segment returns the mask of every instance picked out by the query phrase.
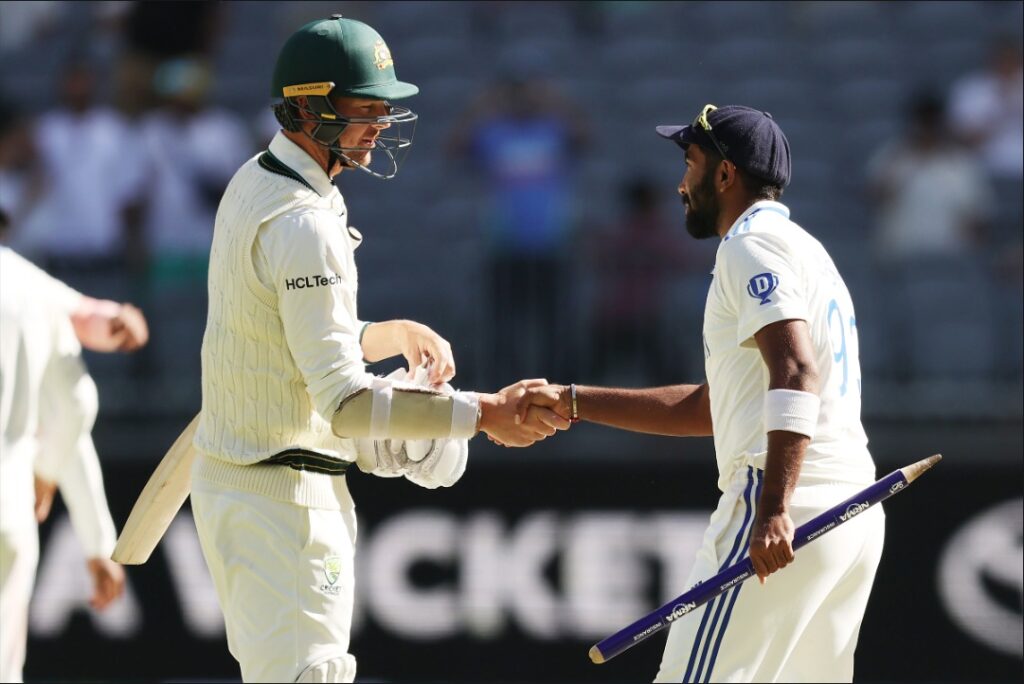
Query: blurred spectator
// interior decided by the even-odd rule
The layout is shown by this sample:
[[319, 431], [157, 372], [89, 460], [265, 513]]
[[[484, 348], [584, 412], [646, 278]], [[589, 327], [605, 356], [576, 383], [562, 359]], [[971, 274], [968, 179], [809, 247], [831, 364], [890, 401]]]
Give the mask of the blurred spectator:
[[222, 10], [221, 3], [207, 0], [193, 2], [159, 1], [135, 2], [125, 18], [125, 29], [129, 47], [136, 51], [162, 61], [167, 59], [191, 55], [209, 55], [214, 46], [220, 29]]
[[280, 124], [277, 120], [272, 108], [267, 106], [262, 106], [259, 111], [253, 118], [251, 122], [251, 127], [258, 149], [266, 149], [273, 138], [281, 128]]
[[882, 146], [869, 161], [868, 172], [869, 190], [878, 212], [878, 225], [875, 237], [876, 256], [882, 262], [891, 263], [935, 256], [958, 256], [970, 253], [981, 241], [993, 198], [991, 188], [982, 170], [970, 154], [953, 143], [946, 126], [943, 100], [934, 93], [922, 92], [912, 99], [907, 109], [907, 128], [900, 137]]
[[585, 139], [584, 124], [580, 115], [561, 94], [524, 70], [508, 74], [474, 103], [454, 129], [450, 144], [454, 153], [468, 159], [486, 183], [490, 202], [488, 223], [485, 228], [489, 256], [486, 269], [491, 295], [489, 310], [493, 315], [494, 369], [501, 373], [492, 381], [542, 374], [562, 375], [563, 354], [569, 353], [563, 303], [573, 297], [567, 261], [573, 209], [572, 169]]
[[136, 132], [118, 113], [95, 102], [96, 74], [91, 63], [74, 55], [65, 65], [59, 87], [61, 105], [37, 119], [34, 129], [34, 147], [38, 151], [40, 172], [46, 183], [39, 201], [19, 225], [15, 225], [12, 241], [18, 248], [41, 259], [55, 276], [83, 289], [108, 297], [125, 299], [130, 298], [106, 277], [121, 271], [136, 236], [138, 200], [144, 178]]
[[205, 270], [217, 206], [220, 196], [234, 172], [253, 152], [251, 139], [244, 123], [234, 113], [206, 105], [211, 76], [205, 66], [196, 60], [178, 59], [163, 63], [155, 74], [155, 91], [163, 100], [162, 106], [146, 115], [141, 124], [141, 137], [150, 179], [145, 216], [145, 236], [151, 267], [160, 272], [181, 268]]
[[0, 101], [0, 211], [4, 211], [11, 225], [19, 225], [38, 199], [43, 189], [43, 179], [39, 171], [36, 152], [32, 137], [31, 123], [25, 115], [7, 102]]
[[55, 28], [60, 10], [60, 3], [53, 1], [38, 1], [34, 2], [3, 2], [2, 18], [0, 22], [0, 53], [16, 51], [44, 38]]
[[154, 310], [154, 341], [148, 359], [171, 384], [198, 392], [199, 354], [205, 317], [207, 265], [217, 205], [230, 177], [253, 152], [248, 128], [234, 113], [206, 105], [211, 78], [205, 66], [197, 60], [183, 58], [166, 61], [156, 70], [154, 88], [163, 105], [147, 114], [140, 124], [143, 155], [150, 179], [144, 213], [144, 229], [150, 309]]
[[986, 69], [966, 76], [954, 84], [950, 99], [951, 123], [961, 138], [978, 153], [997, 189], [994, 222], [994, 238], [1001, 247], [1009, 243], [1010, 252], [1020, 251], [1024, 218], [1024, 90], [1024, 61], [1019, 37], [1004, 37], [994, 41]]
[[677, 226], [666, 220], [661, 210], [660, 186], [643, 177], [635, 177], [626, 181], [621, 189], [624, 211], [617, 223], [592, 240], [592, 265], [597, 287], [591, 338], [594, 346], [590, 373], [603, 380], [615, 380], [614, 370], [632, 362], [639, 362], [641, 377], [635, 379], [641, 382], [689, 377], [696, 369], [679, 367], [688, 362], [687, 355], [674, 348], [666, 318], [680, 313], [668, 311], [670, 288], [674, 279], [681, 278], [694, 269], [708, 272], [712, 259], [701, 267], [694, 264], [676, 233]]
[[994, 43], [987, 67], [981, 71], [967, 75], [953, 85], [950, 97], [950, 118], [953, 129], [968, 145], [977, 150], [990, 173], [995, 177], [1007, 177], [1020, 181], [1024, 174], [1024, 91], [1024, 63], [1019, 39], [1001, 38]]
[[220, 35], [224, 8], [222, 3], [205, 0], [189, 2], [149, 1], [132, 3], [120, 19], [127, 49], [119, 66], [118, 107], [130, 115], [136, 115], [158, 103], [159, 96], [153, 90], [154, 78], [157, 68], [166, 61], [187, 57], [203, 59], [211, 56]]
[[875, 238], [876, 256], [883, 268], [877, 270], [887, 294], [882, 305], [886, 343], [879, 352], [879, 367], [886, 368], [891, 376], [904, 380], [968, 375], [983, 376], [993, 371], [996, 352], [992, 294], [988, 275], [982, 267], [984, 255], [980, 250], [992, 209], [993, 193], [988, 178], [973, 156], [954, 141], [945, 124], [944, 100], [933, 92], [922, 92], [909, 101], [906, 132], [880, 149], [869, 162], [869, 184], [878, 212], [878, 226]]

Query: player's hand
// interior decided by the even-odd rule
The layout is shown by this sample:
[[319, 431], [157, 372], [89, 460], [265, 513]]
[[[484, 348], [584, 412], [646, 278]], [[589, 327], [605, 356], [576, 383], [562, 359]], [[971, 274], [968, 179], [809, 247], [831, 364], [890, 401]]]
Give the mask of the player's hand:
[[118, 312], [110, 321], [110, 336], [117, 341], [117, 350], [123, 352], [132, 352], [144, 346], [148, 341], [149, 333], [147, 323], [143, 314], [138, 308], [128, 303], [123, 303]]
[[400, 321], [399, 344], [400, 351], [407, 361], [407, 367], [411, 370], [429, 361], [428, 372], [428, 381], [433, 385], [438, 385], [449, 381], [455, 376], [456, 370], [453, 354], [450, 344], [430, 328], [422, 324], [411, 321]]
[[749, 555], [762, 586], [769, 575], [791, 563], [794, 558], [793, 543], [795, 527], [787, 511], [777, 513], [764, 515], [759, 512], [755, 520], [750, 541]]
[[569, 389], [566, 385], [545, 384], [527, 387], [518, 399], [516, 410], [519, 421], [526, 421], [530, 410], [540, 408], [548, 409], [555, 413], [567, 423], [571, 413], [571, 402]]
[[533, 379], [520, 381], [503, 389], [496, 394], [480, 395], [482, 413], [481, 428], [493, 442], [504, 446], [517, 447], [525, 447], [569, 427], [568, 421], [549, 409], [542, 407], [533, 408], [526, 413], [524, 418], [519, 416], [517, 409], [519, 400], [529, 388], [547, 385], [546, 379]]
[[46, 520], [51, 510], [57, 486], [54, 482], [35, 476], [34, 482], [35, 498], [35, 504], [34, 509], [37, 522], [41, 523]]
[[125, 581], [125, 573], [121, 565], [107, 558], [98, 557], [87, 559], [87, 568], [92, 581], [93, 593], [90, 599], [90, 606], [97, 610], [103, 610], [124, 593]]

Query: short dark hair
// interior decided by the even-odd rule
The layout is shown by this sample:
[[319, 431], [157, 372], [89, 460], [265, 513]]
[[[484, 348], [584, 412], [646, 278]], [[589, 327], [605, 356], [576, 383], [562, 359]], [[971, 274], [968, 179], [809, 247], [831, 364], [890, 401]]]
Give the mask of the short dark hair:
[[[737, 171], [744, 186], [751, 195], [755, 201], [767, 200], [772, 201], [778, 201], [782, 196], [785, 187], [757, 177], [737, 166]], [[701, 147], [708, 159], [707, 164], [708, 174], [724, 159], [717, 150]]]
[[777, 184], [755, 177], [748, 173], [741, 170], [740, 172], [745, 186], [757, 201], [763, 200], [778, 201], [782, 196], [784, 188]]

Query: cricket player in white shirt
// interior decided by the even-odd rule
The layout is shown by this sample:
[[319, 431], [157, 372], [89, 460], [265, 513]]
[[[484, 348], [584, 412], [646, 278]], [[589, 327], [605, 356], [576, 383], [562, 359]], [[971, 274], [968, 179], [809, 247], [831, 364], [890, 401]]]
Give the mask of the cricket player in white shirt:
[[[412, 143], [405, 130], [418, 118], [411, 110], [390, 103], [416, 94], [419, 88], [396, 79], [394, 61], [382, 37], [368, 25], [336, 15], [304, 25], [284, 43], [275, 67], [272, 89], [280, 130], [267, 149], [244, 164], [229, 183], [216, 215], [209, 273], [209, 311], [202, 351], [202, 412], [194, 443], [197, 453], [192, 470], [192, 505], [200, 541], [224, 614], [228, 644], [245, 681], [352, 682], [357, 661], [348, 651], [353, 601], [356, 520], [344, 473], [352, 463], [378, 476], [403, 476], [425, 487], [451, 486], [466, 468], [467, 441], [481, 429], [505, 443], [523, 446], [567, 427], [568, 422], [544, 408], [518, 422], [515, 402], [529, 383], [520, 383], [494, 395], [455, 391], [446, 384], [456, 373], [450, 344], [427, 326], [405, 320], [371, 323], [358, 318], [355, 254], [363, 236], [348, 224], [347, 206], [332, 179], [347, 168], [390, 179], [397, 173], [400, 154]], [[428, 367], [410, 382], [368, 374], [364, 364], [401, 354], [411, 369]]]
[[134, 350], [145, 344], [149, 334], [142, 314], [132, 306], [83, 296], [5, 247], [0, 247], [0, 480], [0, 682], [21, 681], [26, 646], [28, 610], [38, 557], [37, 517], [45, 520], [55, 488], [60, 488], [87, 559], [86, 567], [94, 584], [91, 606], [102, 610], [122, 593], [125, 581], [122, 568], [109, 559], [115, 540], [114, 526], [107, 507], [99, 464], [90, 434], [97, 410], [96, 389], [81, 360], [81, 343], [94, 351]]
[[758, 681], [851, 681], [857, 636], [882, 550], [885, 519], [879, 506], [793, 556], [794, 528], [875, 481], [875, 470], [860, 419], [860, 382], [856, 319], [849, 292], [823, 245], [790, 219], [789, 209], [778, 201], [791, 176], [789, 141], [769, 114], [745, 107], [707, 105], [690, 126], [658, 126], [658, 133], [685, 149], [686, 172], [678, 190], [685, 207], [687, 231], [697, 239], [717, 237], [721, 240], [706, 304], [703, 331], [707, 383], [644, 389], [618, 389], [553, 385], [528, 389], [519, 406], [548, 405], [567, 417], [653, 434], [714, 437], [722, 496], [712, 516], [688, 584], [694, 585], [749, 555], [762, 583], [735, 587], [672, 625], [656, 682]]

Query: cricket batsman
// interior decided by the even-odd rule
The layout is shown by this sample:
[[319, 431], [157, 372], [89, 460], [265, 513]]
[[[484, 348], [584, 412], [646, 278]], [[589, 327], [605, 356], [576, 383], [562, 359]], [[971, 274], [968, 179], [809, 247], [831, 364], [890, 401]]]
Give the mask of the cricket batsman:
[[[397, 80], [393, 55], [379, 33], [364, 23], [335, 15], [303, 26], [287, 40], [279, 54], [271, 83], [280, 130], [267, 149], [244, 164], [229, 183], [217, 210], [209, 273], [209, 311], [202, 349], [202, 412], [194, 443], [197, 453], [192, 472], [192, 506], [201, 544], [224, 613], [228, 645], [246, 681], [352, 682], [357, 660], [348, 652], [353, 602], [356, 519], [345, 476], [351, 463], [380, 476], [404, 476], [423, 487], [451, 486], [466, 466], [467, 440], [482, 430], [503, 443], [524, 446], [569, 426], [568, 422], [544, 408], [517, 423], [515, 402], [530, 383], [524, 381], [492, 395], [456, 391], [446, 384], [456, 373], [450, 344], [427, 326], [407, 320], [365, 322], [357, 311], [358, 279], [354, 256], [364, 237], [350, 225], [347, 206], [334, 181], [343, 171], [354, 170], [387, 180], [397, 173], [401, 157], [412, 143], [410, 129], [418, 115], [393, 103], [417, 94], [417, 86]], [[411, 380], [368, 374], [364, 364], [402, 355], [411, 371], [421, 369]]]

